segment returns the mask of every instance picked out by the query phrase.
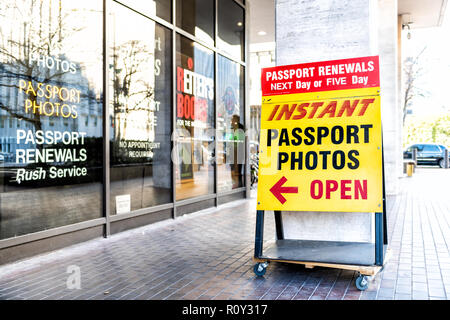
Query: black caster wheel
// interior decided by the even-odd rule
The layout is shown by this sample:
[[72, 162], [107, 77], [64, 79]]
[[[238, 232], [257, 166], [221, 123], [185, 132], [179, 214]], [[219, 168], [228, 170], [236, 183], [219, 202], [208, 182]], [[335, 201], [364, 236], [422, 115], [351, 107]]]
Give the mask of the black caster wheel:
[[369, 284], [369, 282], [367, 278], [367, 276], [361, 275], [359, 275], [356, 279], [355, 283], [358, 290], [363, 291], [364, 291], [368, 288]]
[[254, 266], [253, 270], [256, 276], [264, 276], [264, 275], [266, 272], [267, 265], [265, 265], [262, 263], [258, 263]]

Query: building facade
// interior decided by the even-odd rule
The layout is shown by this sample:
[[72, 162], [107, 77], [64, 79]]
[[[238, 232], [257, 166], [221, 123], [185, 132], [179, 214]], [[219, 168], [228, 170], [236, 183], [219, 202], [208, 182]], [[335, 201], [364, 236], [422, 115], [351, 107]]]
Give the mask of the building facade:
[[104, 236], [165, 219], [173, 219], [182, 215], [249, 196], [247, 127], [250, 111], [246, 106], [246, 1], [230, 0], [163, 0], [143, 1], [84, 0], [80, 1], [58, 0], [7, 0], [0, 3], [0, 221], [0, 264], [94, 238]]

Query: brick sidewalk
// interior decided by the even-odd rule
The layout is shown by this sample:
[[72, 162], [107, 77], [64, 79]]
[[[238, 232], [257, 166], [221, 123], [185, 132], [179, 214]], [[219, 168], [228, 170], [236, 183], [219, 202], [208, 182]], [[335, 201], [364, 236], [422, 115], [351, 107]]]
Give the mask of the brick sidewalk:
[[[388, 231], [392, 256], [382, 272], [374, 278], [367, 291], [361, 292], [354, 287], [356, 272], [323, 268], [307, 269], [299, 265], [271, 262], [263, 279], [254, 276], [252, 259], [254, 245], [255, 199], [243, 200], [180, 218], [174, 221], [167, 221], [121, 233], [106, 239], [98, 239], [12, 264], [0, 267], [0, 299], [292, 299], [296, 300], [321, 299], [445, 299], [450, 296], [450, 203], [448, 192], [449, 170], [430, 168], [422, 168], [411, 178], [400, 179], [401, 192], [396, 197], [388, 197]], [[68, 289], [66, 283], [70, 275], [67, 271], [69, 266], [79, 266], [81, 274], [81, 289]], [[265, 241], [274, 237], [273, 219], [270, 214], [266, 214]]]

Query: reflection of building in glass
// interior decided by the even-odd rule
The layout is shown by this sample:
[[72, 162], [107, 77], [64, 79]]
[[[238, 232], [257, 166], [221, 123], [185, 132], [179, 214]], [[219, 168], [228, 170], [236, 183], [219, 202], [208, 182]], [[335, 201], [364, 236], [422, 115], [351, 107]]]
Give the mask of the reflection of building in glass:
[[[169, 57], [170, 53], [170, 33], [165, 28], [119, 4], [114, 4], [111, 9], [110, 20], [114, 36], [111, 39], [109, 80], [110, 90], [109, 109], [111, 122], [110, 133], [111, 149], [110, 172], [111, 176], [110, 195], [111, 214], [117, 214], [116, 200], [125, 195], [130, 201], [131, 211], [169, 202], [171, 198], [171, 176], [167, 174], [171, 168], [170, 154], [171, 150], [170, 140], [171, 124], [171, 97], [170, 90], [171, 82]], [[120, 28], [124, 25], [130, 25], [130, 28]]]
[[[249, 196], [250, 190], [245, 181], [245, 156], [242, 164], [236, 151], [246, 147], [245, 129], [247, 118], [245, 104], [245, 5], [242, 1], [221, 0], [216, 8], [214, 0], [125, 0], [107, 2], [108, 15], [104, 26], [104, 0], [1, 0], [0, 5], [0, 191], [0, 239], [8, 251], [10, 243], [28, 246], [28, 235], [37, 232], [35, 249], [43, 238], [56, 235], [71, 242], [117, 232], [149, 223], [171, 218]], [[82, 145], [73, 140], [66, 143], [38, 142], [34, 139], [40, 135], [56, 132], [75, 137], [85, 137]], [[183, 69], [186, 88], [178, 90], [178, 68]], [[182, 116], [178, 107], [178, 92], [183, 96]], [[46, 156], [64, 153], [57, 161]], [[26, 142], [22, 135], [29, 133], [32, 138]], [[105, 34], [108, 48], [103, 55]], [[50, 89], [48, 96], [43, 95], [47, 85]], [[108, 86], [107, 95], [103, 95], [104, 84]], [[0, 260], [6, 256], [0, 248]], [[25, 153], [31, 154], [33, 159], [26, 157]]]
[[214, 189], [214, 123], [215, 119], [214, 108], [215, 95], [214, 82], [214, 52], [182, 36], [177, 35], [177, 74], [176, 85], [177, 103], [176, 108], [177, 112], [176, 123], [177, 146], [176, 185], [176, 193], [179, 200], [212, 193]]
[[154, 25], [152, 30], [146, 30], [146, 37], [149, 37], [148, 41], [142, 40], [136, 40], [126, 41], [126, 39], [114, 38], [115, 43], [112, 49], [113, 62], [114, 66], [113, 93], [113, 105], [114, 111], [113, 133], [114, 140], [131, 140], [154, 141], [155, 137], [155, 111], [158, 106], [155, 100], [154, 93], [155, 82], [154, 47]]
[[219, 74], [218, 83], [219, 100], [217, 114], [217, 137], [218, 143], [217, 147], [218, 165], [218, 174], [219, 178], [218, 187], [219, 191], [228, 191], [242, 187], [244, 183], [243, 179], [245, 175], [244, 169], [245, 157], [245, 130], [244, 121], [245, 117], [244, 108], [244, 92], [243, 88], [244, 78], [244, 74], [243, 67], [237, 63], [219, 55], [218, 64], [219, 70], [226, 71]]
[[[0, 151], [11, 153], [12, 159], [16, 149], [25, 149], [33, 147], [23, 142], [17, 143], [17, 129], [37, 131], [35, 130], [71, 131], [86, 132], [86, 137], [96, 137], [102, 135], [102, 99], [90, 87], [90, 83], [81, 73], [81, 64], [76, 64], [77, 73], [64, 72], [52, 75], [46, 68], [34, 65], [29, 67], [32, 73], [31, 78], [18, 74], [14, 64], [5, 61], [0, 66]], [[48, 116], [42, 115], [38, 116], [32, 113], [32, 108], [26, 109], [26, 99], [36, 99], [36, 104], [44, 108], [44, 104], [49, 101], [55, 106], [57, 104], [61, 105], [65, 103], [58, 98], [54, 99], [37, 98], [30, 90], [28, 95], [20, 86], [25, 82], [31, 81], [31, 85], [36, 88], [39, 82], [42, 86], [49, 85], [53, 88], [62, 87], [69, 89], [77, 89], [80, 93], [80, 102], [75, 104], [76, 108], [76, 118], [57, 115]], [[65, 61], [63, 56], [58, 60]], [[46, 110], [54, 110], [47, 106]]]
[[[102, 13], [94, 6], [85, 6], [81, 8], [66, 1], [61, 0], [52, 5], [51, 1], [41, 1], [39, 5], [26, 0], [9, 0], [2, 3], [2, 15], [5, 19], [1, 26], [2, 40], [0, 44], [0, 131], [0, 151], [14, 154], [17, 148], [31, 148], [30, 144], [17, 144], [16, 130], [84, 131], [87, 137], [97, 137], [102, 135], [102, 97], [99, 91], [95, 89], [97, 82], [91, 71], [95, 67], [90, 59], [95, 56], [93, 48], [86, 47], [82, 50], [72, 50], [73, 44], [84, 38], [86, 33], [81, 26], [92, 21]], [[75, 105], [77, 116], [62, 117], [58, 112], [53, 112], [51, 116], [33, 113], [30, 107], [26, 113], [26, 103], [34, 102], [41, 106], [47, 102], [52, 102], [52, 108], [57, 108], [55, 104], [64, 105], [61, 99], [37, 97], [28, 87], [30, 81], [35, 91], [40, 82], [43, 89], [47, 85], [60, 88], [69, 89], [79, 90], [80, 98]], [[85, 47], [88, 42], [82, 42]], [[48, 104], [46, 110], [51, 109]]]
[[[0, 2], [1, 21], [0, 32], [0, 142], [2, 154], [0, 164], [0, 240], [95, 219], [101, 217], [103, 111], [102, 78], [102, 34], [96, 32], [102, 28], [102, 2], [82, 0], [76, 2], [65, 0], [53, 1], [5, 0]], [[56, 142], [48, 139], [54, 139], [57, 135], [61, 138]]]

